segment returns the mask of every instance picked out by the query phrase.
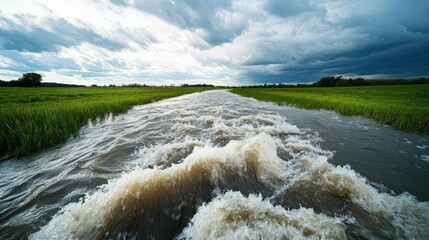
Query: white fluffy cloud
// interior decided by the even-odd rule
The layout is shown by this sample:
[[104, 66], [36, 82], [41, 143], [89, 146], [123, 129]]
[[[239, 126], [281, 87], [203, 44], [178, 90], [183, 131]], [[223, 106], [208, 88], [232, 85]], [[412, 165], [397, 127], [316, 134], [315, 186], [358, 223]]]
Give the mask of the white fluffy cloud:
[[42, 72], [46, 81], [92, 83], [101, 84], [137, 82], [152, 83], [211, 83], [221, 85], [228, 85], [270, 82], [303, 82], [316, 80], [322, 76], [331, 74], [406, 77], [428, 75], [429, 37], [429, 23], [426, 13], [429, 8], [429, 2], [421, 0], [401, 1], [397, 0], [361, 1], [270, 0], [200, 1], [133, 0], [64, 1], [44, 0], [0, 1], [0, 79], [18, 78], [23, 72], [32, 71]]

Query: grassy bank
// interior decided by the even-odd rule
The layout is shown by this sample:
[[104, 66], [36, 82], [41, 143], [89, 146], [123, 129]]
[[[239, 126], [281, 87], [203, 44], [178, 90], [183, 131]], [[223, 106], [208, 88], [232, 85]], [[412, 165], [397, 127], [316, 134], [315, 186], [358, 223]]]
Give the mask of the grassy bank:
[[95, 119], [112, 113], [117, 114], [127, 111], [134, 105], [143, 104], [167, 98], [204, 90], [203, 88], [0, 88], [0, 154], [7, 153], [12, 156], [21, 156], [60, 142], [78, 133], [80, 128], [88, 123], [88, 119]]
[[344, 115], [358, 115], [373, 119], [380, 123], [391, 125], [396, 129], [410, 131], [416, 131], [424, 133], [429, 133], [429, 85], [406, 85], [402, 86], [381, 86], [359, 87], [316, 88], [299, 88], [277, 89], [261, 88], [251, 89], [243, 88], [230, 90], [232, 92], [247, 97], [252, 97], [259, 100], [274, 102], [279, 104], [292, 105], [303, 108], [310, 109], [326, 109], [333, 110]]

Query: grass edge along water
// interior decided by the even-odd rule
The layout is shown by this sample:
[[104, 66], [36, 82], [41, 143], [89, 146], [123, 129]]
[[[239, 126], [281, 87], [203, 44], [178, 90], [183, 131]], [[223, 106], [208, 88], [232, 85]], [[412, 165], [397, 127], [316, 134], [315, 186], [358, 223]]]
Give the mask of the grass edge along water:
[[258, 100], [272, 102], [282, 105], [291, 105], [302, 108], [309, 109], [324, 109], [333, 110], [344, 115], [357, 115], [373, 119], [379, 123], [393, 126], [396, 129], [406, 131], [414, 131], [425, 134], [429, 134], [429, 85], [378, 86], [352, 87], [320, 88], [240, 88], [229, 90], [233, 93], [246, 97], [251, 97]]
[[102, 118], [111, 114], [115, 115], [128, 111], [132, 106], [154, 102], [163, 99], [206, 90], [205, 88], [0, 88], [0, 155], [9, 155], [6, 157], [18, 157], [26, 155], [61, 142], [72, 136], [77, 136], [81, 127], [87, 124], [90, 119]]

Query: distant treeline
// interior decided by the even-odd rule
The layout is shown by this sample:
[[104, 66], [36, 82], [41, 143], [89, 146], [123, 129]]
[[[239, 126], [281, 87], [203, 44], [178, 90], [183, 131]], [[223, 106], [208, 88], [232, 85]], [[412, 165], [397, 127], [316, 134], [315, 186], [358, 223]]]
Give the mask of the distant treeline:
[[320, 79], [319, 81], [310, 85], [317, 87], [336, 87], [359, 86], [364, 86], [387, 85], [406, 85], [425, 84], [429, 84], [429, 78], [405, 79], [372, 79], [368, 80], [361, 78], [354, 78], [356, 79], [351, 78], [345, 79], [340, 76], [336, 77], [331, 76], [327, 76]]
[[87, 87], [84, 85], [70, 84], [56, 83], [52, 82], [49, 82], [45, 83], [41, 83], [41, 87]]
[[[39, 85], [36, 86], [45, 87], [87, 87], [84, 85], [66, 84], [50, 82], [45, 82], [47, 83], [42, 83]], [[20, 84], [19, 82], [14, 80], [10, 81], [4, 81], [0, 80], [0, 87], [27, 87], [27, 85]]]
[[295, 85], [278, 83], [280, 84], [268, 84], [248, 86], [243, 86], [243, 88], [284, 88], [307, 87], [337, 87], [360, 86], [365, 86], [388, 85], [408, 85], [425, 84], [429, 84], [429, 78], [404, 79], [375, 79], [353, 78], [344, 78], [341, 76], [336, 77], [332, 76], [322, 77], [319, 81], [313, 83], [307, 84], [299, 84]]
[[182, 84], [181, 87], [215, 87], [214, 85], [208, 84]]
[[37, 73], [31, 72], [29, 73], [24, 73], [21, 78], [17, 80], [5, 81], [0, 80], [0, 87], [87, 87], [83, 85], [66, 84], [58, 83], [46, 82], [48, 83], [42, 83], [43, 80], [41, 75]]
[[[15, 80], [9, 81], [4, 81], [0, 80], [0, 87], [32, 87], [36, 86], [39, 87], [88, 87], [84, 85], [68, 84], [67, 84], [51, 82], [41, 83], [37, 85], [33, 84], [25, 84], [20, 81]], [[111, 84], [107, 86], [101, 86], [94, 84], [93, 84], [89, 87], [133, 87], [137, 88], [154, 87], [202, 87], [206, 88], [211, 87], [215, 87], [214, 85], [206, 84], [183, 84], [179, 85], [171, 84], [167, 84], [158, 86], [143, 84], [133, 83], [129, 83], [131, 84], [123, 84], [119, 85]]]
[[[42, 83], [42, 76], [37, 73], [32, 72], [30, 73], [25, 73], [22, 77], [17, 80], [5, 81], [0, 80], [0, 87], [86, 87], [85, 85], [67, 84], [50, 82], [46, 83]], [[118, 86], [114, 84], [111, 84], [107, 86], [99, 86], [95, 84], [92, 84], [91, 87], [135, 87], [139, 88], [150, 87], [203, 87], [201, 88], [215, 87], [214, 85], [206, 84], [183, 84], [179, 85], [173, 84], [166, 84], [158, 86], [150, 85], [135, 83], [130, 83], [128, 84], [123, 84]]]
[[34, 87], [41, 86], [42, 77], [41, 75], [37, 73], [31, 72], [32, 73], [27, 73], [23, 74], [23, 76], [17, 80], [13, 80], [9, 82], [1, 81], [0, 79], [0, 86], [22, 87]]
[[[173, 84], [164, 84], [157, 87], [215, 87], [214, 85], [206, 84], [183, 84], [179, 85]], [[140, 84], [136, 83], [133, 83], [129, 84], [123, 84], [120, 86], [125, 87], [155, 87], [152, 85]], [[108, 86], [111, 87], [117, 87], [117, 86], [112, 84]], [[98, 85], [93, 85], [91, 86], [95, 87]]]

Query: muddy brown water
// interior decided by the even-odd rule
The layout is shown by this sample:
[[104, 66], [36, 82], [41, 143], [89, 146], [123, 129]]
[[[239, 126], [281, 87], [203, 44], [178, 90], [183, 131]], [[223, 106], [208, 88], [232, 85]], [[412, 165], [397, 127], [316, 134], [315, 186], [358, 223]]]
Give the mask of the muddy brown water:
[[376, 239], [408, 238], [429, 239], [427, 227], [429, 220], [429, 136], [402, 132], [360, 117], [341, 116], [333, 112], [305, 110], [262, 102], [232, 94], [226, 91], [207, 91], [135, 107], [127, 113], [92, 123], [82, 129], [80, 137], [68, 140], [64, 143], [18, 160], [12, 159], [0, 162], [0, 239], [140, 239], [281, 238]]

